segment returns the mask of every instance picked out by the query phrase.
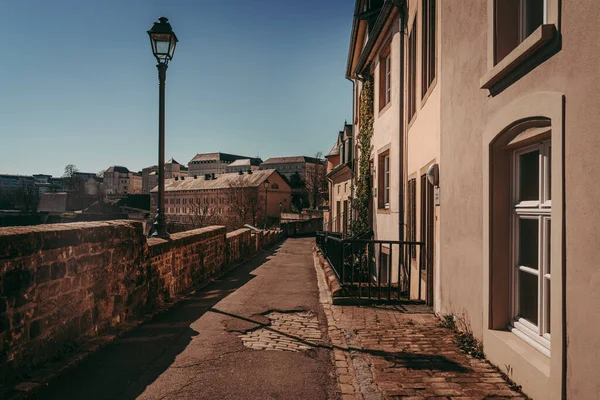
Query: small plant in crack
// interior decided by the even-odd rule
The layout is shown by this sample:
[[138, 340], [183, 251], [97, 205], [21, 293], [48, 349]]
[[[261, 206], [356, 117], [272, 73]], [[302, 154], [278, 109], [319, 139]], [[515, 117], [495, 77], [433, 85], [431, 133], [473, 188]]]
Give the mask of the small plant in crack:
[[475, 338], [471, 329], [469, 321], [465, 315], [456, 316], [452, 314], [442, 316], [441, 325], [445, 328], [452, 330], [454, 333], [454, 342], [459, 348], [463, 352], [477, 359], [484, 359], [483, 346], [481, 342], [476, 338]]

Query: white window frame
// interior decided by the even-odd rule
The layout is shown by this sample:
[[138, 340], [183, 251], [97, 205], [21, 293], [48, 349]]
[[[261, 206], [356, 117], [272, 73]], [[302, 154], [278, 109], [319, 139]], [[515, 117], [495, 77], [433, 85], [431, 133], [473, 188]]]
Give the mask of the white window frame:
[[[551, 161], [550, 159], [552, 142], [548, 140], [516, 150], [513, 154], [512, 171], [512, 192], [513, 208], [511, 248], [512, 263], [511, 274], [512, 296], [512, 321], [508, 328], [512, 332], [534, 346], [543, 353], [550, 357], [551, 339], [549, 322], [550, 318], [550, 296], [548, 292], [551, 281], [549, 253], [551, 240], [551, 236], [548, 228], [551, 223], [551, 203], [549, 191]], [[526, 201], [519, 201], [520, 175], [520, 155], [539, 150], [539, 165], [538, 200]], [[519, 222], [523, 219], [532, 219], [538, 221], [538, 261], [537, 270], [526, 266], [518, 265], [519, 245]], [[538, 277], [538, 318], [537, 325], [519, 316], [519, 289], [518, 274], [519, 270]]]
[[391, 52], [385, 57], [384, 61], [385, 71], [384, 70], [385, 76], [385, 105], [388, 105], [391, 101]]
[[383, 179], [384, 187], [384, 208], [389, 210], [390, 206], [389, 202], [390, 198], [390, 167], [389, 163], [390, 159], [389, 157], [389, 153], [384, 156], [384, 175]]

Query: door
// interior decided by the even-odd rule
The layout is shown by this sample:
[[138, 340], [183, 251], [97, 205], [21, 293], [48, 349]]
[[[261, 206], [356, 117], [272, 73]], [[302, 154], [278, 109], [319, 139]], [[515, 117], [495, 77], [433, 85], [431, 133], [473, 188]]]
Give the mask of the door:
[[342, 214], [343, 222], [343, 232], [342, 232], [344, 237], [347, 235], [348, 231], [348, 202], [349, 201], [345, 200], [343, 202], [343, 216]]
[[340, 232], [340, 226], [341, 212], [341, 208], [340, 201], [336, 201], [336, 205], [335, 232]]
[[[422, 263], [422, 269], [420, 274], [421, 280], [425, 279], [425, 300], [428, 305], [433, 306], [433, 285], [434, 251], [435, 247], [434, 238], [434, 215], [435, 211], [434, 200], [434, 188], [425, 175], [421, 175], [421, 211], [420, 220], [421, 236], [420, 240], [425, 243], [424, 254], [424, 259]], [[420, 295], [421, 290], [418, 291]]]

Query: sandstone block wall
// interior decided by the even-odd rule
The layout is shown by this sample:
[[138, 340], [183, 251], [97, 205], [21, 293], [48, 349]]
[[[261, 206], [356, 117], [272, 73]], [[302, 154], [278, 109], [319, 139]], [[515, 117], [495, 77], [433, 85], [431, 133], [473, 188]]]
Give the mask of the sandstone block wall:
[[124, 322], [139, 319], [162, 303], [226, 271], [230, 266], [238, 264], [282, 238], [281, 231], [253, 232], [246, 228], [226, 234], [225, 227], [215, 226], [174, 234], [167, 240], [145, 238], [141, 223], [129, 221], [105, 221], [18, 227], [0, 228], [0, 382], [28, 368], [39, 365]]

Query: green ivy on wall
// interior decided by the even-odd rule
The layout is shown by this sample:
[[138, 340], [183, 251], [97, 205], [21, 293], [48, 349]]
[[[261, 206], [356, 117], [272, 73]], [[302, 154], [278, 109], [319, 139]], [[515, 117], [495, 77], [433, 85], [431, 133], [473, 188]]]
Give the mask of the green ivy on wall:
[[351, 234], [354, 236], [363, 234], [370, 229], [369, 212], [369, 206], [371, 199], [371, 174], [370, 157], [372, 148], [371, 141], [373, 130], [373, 104], [374, 90], [373, 81], [373, 77], [369, 76], [363, 83], [363, 88], [360, 99], [359, 111], [360, 121], [360, 130], [358, 134], [358, 142], [357, 144], [360, 149], [360, 156], [358, 160], [358, 177], [356, 189], [356, 196], [352, 204], [355, 211], [355, 218], [351, 225]]

